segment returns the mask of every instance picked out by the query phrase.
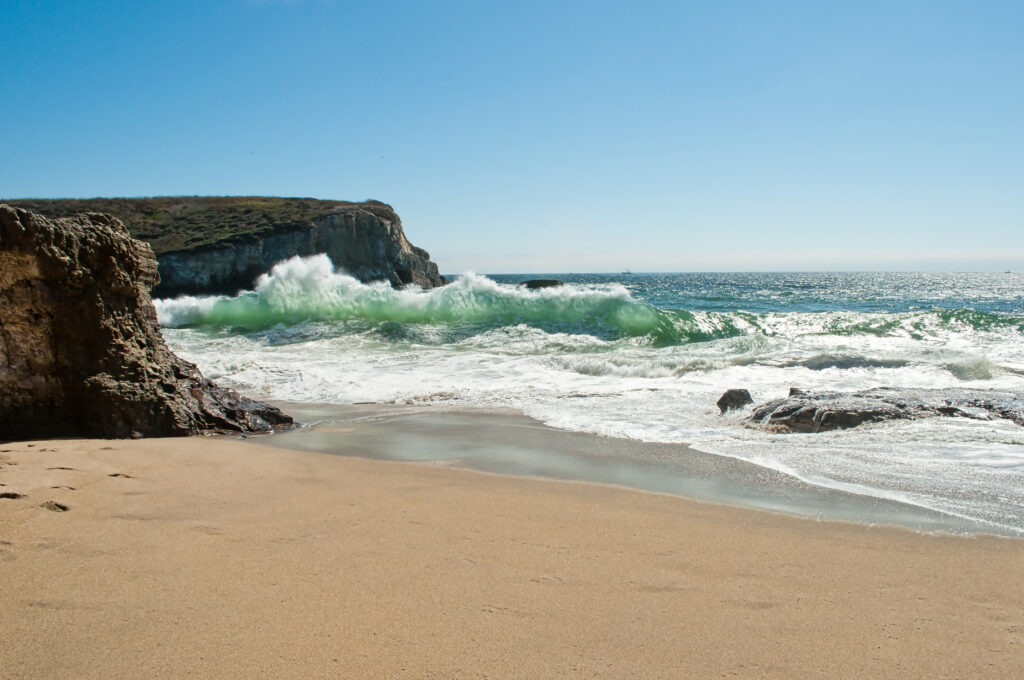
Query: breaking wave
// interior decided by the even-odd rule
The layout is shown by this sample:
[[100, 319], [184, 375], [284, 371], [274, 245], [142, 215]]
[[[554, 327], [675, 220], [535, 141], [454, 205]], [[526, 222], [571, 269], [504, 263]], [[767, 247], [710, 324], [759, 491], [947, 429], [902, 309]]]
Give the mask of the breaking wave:
[[[168, 328], [217, 327], [246, 332], [313, 322], [361, 322], [375, 326], [382, 337], [408, 338], [411, 326], [446, 326], [454, 332], [440, 336], [455, 340], [487, 330], [523, 325], [554, 333], [586, 335], [606, 340], [631, 339], [637, 343], [662, 347], [751, 335], [776, 336], [820, 335], [898, 337], [920, 340], [961, 332], [994, 332], [1024, 334], [1024, 316], [969, 310], [931, 310], [892, 314], [843, 311], [806, 313], [788, 312], [722, 312], [663, 309], [634, 298], [622, 284], [572, 284], [533, 291], [469, 273], [442, 288], [395, 290], [385, 282], [365, 284], [335, 269], [326, 254], [307, 257], [294, 257], [278, 264], [257, 280], [254, 290], [234, 296], [184, 297], [155, 301], [160, 323]], [[802, 360], [811, 368], [856, 366], [867, 359], [820, 356]]]

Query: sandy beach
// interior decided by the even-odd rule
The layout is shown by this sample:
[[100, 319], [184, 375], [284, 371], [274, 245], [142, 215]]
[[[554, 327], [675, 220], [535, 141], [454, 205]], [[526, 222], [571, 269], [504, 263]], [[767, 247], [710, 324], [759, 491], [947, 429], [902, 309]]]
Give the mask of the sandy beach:
[[957, 537], [805, 519], [598, 485], [501, 476], [434, 465], [365, 460], [286, 450], [219, 437], [130, 441], [76, 440], [0, 444], [0, 641], [0, 675], [4, 678], [518, 678], [855, 677], [1004, 678], [1017, 676], [1024, 665], [1024, 541], [987, 536]]

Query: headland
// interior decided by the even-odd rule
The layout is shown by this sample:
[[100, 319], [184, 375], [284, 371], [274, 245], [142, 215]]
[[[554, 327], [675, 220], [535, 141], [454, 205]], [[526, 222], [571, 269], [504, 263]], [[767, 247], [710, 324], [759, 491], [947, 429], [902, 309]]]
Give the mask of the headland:
[[153, 291], [154, 298], [182, 295], [232, 294], [250, 288], [257, 277], [269, 271], [273, 264], [291, 257], [326, 253], [335, 265], [362, 281], [385, 280], [397, 288], [412, 284], [425, 289], [445, 284], [428, 252], [411, 244], [405, 235], [400, 217], [390, 205], [372, 199], [363, 202], [258, 196], [179, 196], [171, 197], [70, 199], [22, 199], [1, 201], [52, 218], [68, 217], [90, 211], [112, 215], [125, 223], [133, 237], [150, 245], [159, 262], [159, 281]]

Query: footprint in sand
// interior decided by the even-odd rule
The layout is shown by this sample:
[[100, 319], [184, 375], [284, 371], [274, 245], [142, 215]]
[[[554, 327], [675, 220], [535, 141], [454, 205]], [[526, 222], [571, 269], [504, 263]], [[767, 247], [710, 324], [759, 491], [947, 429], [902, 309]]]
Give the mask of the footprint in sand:
[[59, 490], [61, 489], [73, 491], [77, 489], [75, 487], [67, 486], [51, 486], [51, 489]]
[[0, 499], [11, 499], [15, 500], [20, 499], [25, 497], [24, 494], [13, 492], [2, 492], [0, 495]]
[[563, 581], [563, 579], [559, 577], [555, 576], [539, 576], [529, 579], [534, 583], [559, 583]]
[[69, 467], [60, 466], [56, 467], [52, 467], [46, 468], [49, 470], [66, 470], [70, 471], [76, 469]]
[[65, 512], [69, 510], [69, 506], [50, 500], [40, 504], [41, 508], [57, 512]]
[[217, 527], [204, 525], [195, 525], [190, 528], [194, 531], [208, 535], [213, 536], [218, 536], [223, 534], [225, 532], [223, 530]]
[[126, 478], [130, 479], [134, 478], [130, 475], [122, 473], [112, 473], [108, 475], [109, 477], [118, 478]]

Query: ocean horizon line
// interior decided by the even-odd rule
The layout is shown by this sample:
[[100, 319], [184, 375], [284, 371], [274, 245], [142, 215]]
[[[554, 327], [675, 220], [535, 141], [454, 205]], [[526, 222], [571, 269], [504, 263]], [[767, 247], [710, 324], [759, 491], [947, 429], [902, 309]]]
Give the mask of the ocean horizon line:
[[997, 269], [818, 269], [778, 269], [690, 270], [597, 271], [569, 270], [519, 271], [497, 272], [468, 269], [458, 273], [452, 272], [441, 272], [444, 277], [456, 277], [471, 273], [487, 276], [543, 276], [566, 275], [587, 275], [610, 276], [635, 275], [742, 274], [1024, 274], [1024, 268], [1007, 270]]

